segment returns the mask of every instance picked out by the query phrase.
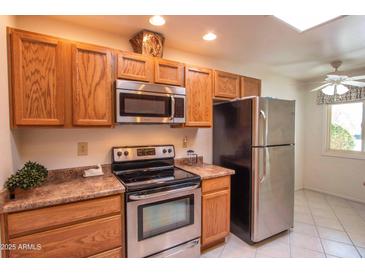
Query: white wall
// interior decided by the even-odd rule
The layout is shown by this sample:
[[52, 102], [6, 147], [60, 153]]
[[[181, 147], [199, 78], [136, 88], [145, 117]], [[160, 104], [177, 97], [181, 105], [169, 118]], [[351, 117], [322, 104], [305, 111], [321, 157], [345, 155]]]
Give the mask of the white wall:
[[0, 92], [1, 96], [0, 101], [0, 159], [0, 191], [3, 182], [7, 179], [17, 166], [17, 150], [14, 137], [10, 129], [9, 122], [9, 109], [8, 86], [8, 79], [7, 56], [7, 50], [6, 27], [14, 25], [14, 16], [0, 16], [0, 58], [1, 62], [0, 69]]
[[336, 157], [331, 157], [322, 155], [323, 139], [326, 128], [324, 117], [325, 105], [317, 105], [315, 92], [311, 93], [309, 92], [313, 87], [312, 83], [303, 89], [305, 98], [304, 111], [304, 148], [304, 167], [303, 172], [304, 188], [316, 190], [342, 197], [365, 202], [365, 186], [363, 185], [365, 181], [365, 160], [352, 159]]
[[[20, 152], [21, 161], [32, 160], [38, 161], [50, 169], [87, 165], [97, 163], [110, 163], [110, 147], [117, 145], [127, 145], [165, 143], [175, 144], [177, 151], [177, 157], [185, 156], [186, 149], [182, 148], [182, 141], [184, 136], [188, 136], [188, 146], [203, 156], [207, 162], [211, 162], [212, 156], [212, 129], [198, 129], [190, 128], [172, 129], [168, 126], [160, 125], [122, 125], [112, 129], [19, 129], [15, 130], [19, 143], [18, 147]], [[297, 137], [296, 164], [296, 185], [298, 189], [302, 186], [302, 138], [302, 124], [301, 120], [302, 100], [302, 94], [298, 91], [295, 81], [276, 75], [269, 71], [251, 64], [239, 64], [191, 54], [167, 48], [164, 51], [164, 58], [229, 71], [259, 78], [263, 80], [262, 91], [263, 95], [297, 100], [297, 120], [296, 133]], [[31, 16], [16, 17], [16, 24], [18, 28], [57, 36], [83, 42], [92, 43], [127, 50], [131, 49], [127, 38], [112, 34], [93, 30], [45, 17]], [[76, 154], [76, 144], [80, 141], [89, 142], [89, 156], [78, 156]]]

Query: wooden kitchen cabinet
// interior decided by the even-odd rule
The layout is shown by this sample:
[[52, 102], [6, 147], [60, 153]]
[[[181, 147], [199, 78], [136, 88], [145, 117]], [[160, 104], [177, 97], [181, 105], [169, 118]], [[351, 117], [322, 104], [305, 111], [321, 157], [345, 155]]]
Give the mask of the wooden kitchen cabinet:
[[241, 97], [254, 96], [261, 96], [261, 80], [255, 78], [243, 76], [241, 78]]
[[213, 73], [211, 69], [201, 68], [187, 65], [185, 69], [185, 77], [186, 99], [187, 103], [186, 108], [186, 121], [185, 125], [192, 127], [212, 127], [212, 112], [213, 104], [212, 100], [213, 90]]
[[202, 183], [202, 234], [201, 239], [202, 245], [202, 249], [208, 248], [216, 244], [223, 242], [230, 231], [230, 176], [225, 176], [225, 177], [203, 180]]
[[184, 86], [184, 64], [182, 63], [177, 62], [159, 58], [155, 58], [154, 61], [155, 66], [154, 81], [156, 83], [165, 84], [169, 85]]
[[232, 99], [234, 99], [240, 96], [240, 76], [238, 75], [226, 72], [215, 70], [214, 73], [214, 97]]
[[124, 206], [124, 196], [118, 195], [110, 196], [77, 202], [25, 211], [10, 213], [1, 215], [1, 220], [2, 228], [1, 235], [3, 244], [13, 244], [17, 246], [24, 244], [40, 244], [42, 248], [30, 250], [24, 249], [2, 250], [2, 257], [21, 258], [33, 257], [44, 258], [53, 258], [57, 257], [66, 258], [99, 257], [125, 257]]
[[33, 234], [17, 238], [10, 239], [9, 243], [19, 245], [26, 243], [41, 244], [41, 249], [37, 250], [21, 250], [23, 249], [12, 250], [8, 253], [10, 258], [24, 258], [29, 257], [36, 258], [81, 258], [86, 257], [103, 252], [106, 250], [113, 249], [121, 245], [121, 215], [103, 218], [102, 218], [91, 221]]
[[117, 77], [123, 79], [147, 82], [153, 82], [154, 78], [154, 62], [153, 57], [148, 56], [129, 52], [124, 52], [118, 52], [117, 71]]
[[13, 120], [12, 122], [13, 126], [63, 126], [65, 119], [65, 84], [64, 78], [65, 72], [64, 61], [65, 47], [64, 42], [59, 39], [43, 35], [9, 29], [10, 41], [10, 53], [11, 57], [10, 61], [12, 93], [11, 96], [11, 107]]
[[110, 49], [96, 46], [78, 43], [72, 45], [72, 91], [73, 113], [73, 124], [77, 126], [112, 126], [112, 115], [113, 111], [112, 100], [113, 87], [112, 80], [112, 53]]
[[123, 253], [121, 252], [123, 252], [122, 248], [117, 248], [115, 249], [110, 250], [94, 255], [95, 256], [90, 256], [90, 258], [121, 258]]

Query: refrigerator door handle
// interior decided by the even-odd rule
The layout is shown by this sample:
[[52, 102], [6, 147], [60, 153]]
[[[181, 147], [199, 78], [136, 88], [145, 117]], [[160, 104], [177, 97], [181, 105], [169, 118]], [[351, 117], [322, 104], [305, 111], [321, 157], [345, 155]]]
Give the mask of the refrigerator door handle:
[[262, 135], [263, 139], [261, 144], [264, 145], [268, 144], [267, 143], [267, 118], [265, 113], [264, 110], [261, 109], [259, 112], [259, 115], [262, 116], [263, 120], [264, 124], [263, 122], [263, 126]]
[[[259, 181], [260, 185], [265, 179], [267, 174], [267, 155], [266, 157], [267, 152], [267, 148], [266, 147], [262, 149], [263, 151], [263, 166], [262, 164], [263, 172], [261, 177], [259, 174]], [[260, 161], [259, 164], [261, 167]]]

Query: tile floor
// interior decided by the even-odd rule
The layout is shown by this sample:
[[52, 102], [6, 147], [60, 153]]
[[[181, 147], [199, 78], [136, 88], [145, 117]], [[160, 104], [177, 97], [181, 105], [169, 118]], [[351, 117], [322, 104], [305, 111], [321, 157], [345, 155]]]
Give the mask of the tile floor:
[[337, 197], [309, 190], [298, 190], [295, 194], [294, 228], [273, 237], [253, 246], [247, 244], [231, 233], [227, 239], [226, 243], [209, 250], [202, 254], [202, 258], [299, 258], [332, 258], [336, 257], [365, 258], [365, 204], [351, 201]]

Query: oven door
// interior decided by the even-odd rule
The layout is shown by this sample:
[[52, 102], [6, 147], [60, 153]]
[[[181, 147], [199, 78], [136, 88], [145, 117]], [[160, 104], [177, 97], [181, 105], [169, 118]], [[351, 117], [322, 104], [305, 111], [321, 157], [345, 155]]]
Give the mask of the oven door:
[[126, 90], [117, 89], [117, 122], [124, 123], [173, 123], [175, 104], [173, 95], [166, 93], [158, 93], [142, 91]]
[[201, 233], [201, 193], [200, 182], [195, 183], [191, 182], [182, 184], [177, 186], [161, 188], [157, 190], [144, 191], [128, 194], [127, 201], [127, 253], [128, 257], [144, 257], [153, 255], [200, 237]]

